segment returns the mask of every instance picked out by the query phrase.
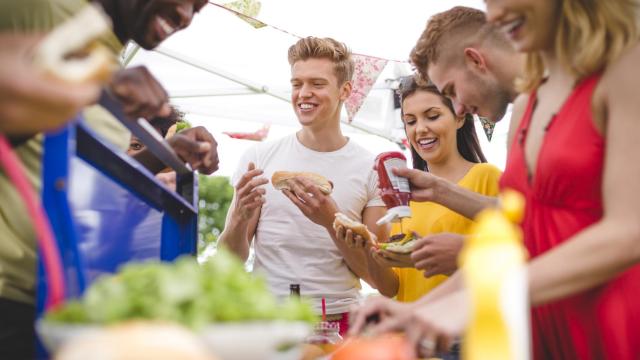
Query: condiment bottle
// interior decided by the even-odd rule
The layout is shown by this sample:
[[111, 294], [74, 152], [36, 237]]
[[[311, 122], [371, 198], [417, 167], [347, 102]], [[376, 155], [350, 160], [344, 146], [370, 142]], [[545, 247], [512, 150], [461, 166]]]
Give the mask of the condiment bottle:
[[525, 267], [526, 251], [522, 243], [522, 235], [520, 230], [515, 224], [521, 219], [525, 200], [520, 194], [513, 191], [507, 191], [501, 195], [501, 209], [492, 208], [483, 211], [477, 216], [476, 221], [459, 257], [460, 266], [470, 299], [470, 320], [464, 336], [463, 347], [463, 360], [525, 360], [529, 358], [529, 305], [527, 293], [527, 280]]
[[374, 168], [378, 173], [380, 190], [382, 199], [388, 209], [386, 215], [379, 219], [377, 223], [379, 225], [385, 224], [391, 222], [400, 222], [402, 218], [411, 217], [411, 211], [409, 205], [409, 201], [411, 197], [411, 192], [408, 179], [396, 175], [392, 172], [392, 168], [406, 168], [406, 158], [401, 152], [386, 152], [379, 154], [376, 158]]
[[341, 343], [343, 339], [339, 333], [340, 328], [339, 323], [335, 322], [321, 321], [314, 326], [314, 330], [312, 334], [306, 338], [305, 342], [320, 347], [325, 354], [329, 354], [335, 349], [337, 344]]

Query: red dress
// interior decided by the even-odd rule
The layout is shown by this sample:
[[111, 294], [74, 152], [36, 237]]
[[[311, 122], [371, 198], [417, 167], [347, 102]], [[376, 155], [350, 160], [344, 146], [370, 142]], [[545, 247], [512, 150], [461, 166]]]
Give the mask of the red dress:
[[[605, 141], [593, 124], [591, 105], [592, 94], [601, 76], [595, 74], [579, 83], [547, 127], [533, 176], [529, 177], [524, 155], [524, 144], [537, 94], [532, 94], [510, 149], [505, 171], [500, 182], [501, 188], [512, 188], [522, 193], [526, 199], [525, 217], [522, 225], [525, 244], [532, 258], [536, 257], [557, 246], [602, 218], [603, 214], [602, 187]], [[640, 359], [640, 266], [635, 266], [601, 286], [555, 302], [536, 307], [532, 311], [532, 330], [534, 359]]]

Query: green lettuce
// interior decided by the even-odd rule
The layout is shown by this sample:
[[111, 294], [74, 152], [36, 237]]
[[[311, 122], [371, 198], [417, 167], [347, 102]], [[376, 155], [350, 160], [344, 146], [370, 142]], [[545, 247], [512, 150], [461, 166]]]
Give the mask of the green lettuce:
[[104, 276], [96, 280], [86, 291], [82, 299], [70, 301], [60, 308], [46, 314], [46, 319], [56, 322], [106, 324], [133, 319], [147, 319], [173, 321], [194, 328], [198, 328], [213, 322], [225, 322], [271, 320], [305, 321], [311, 323], [317, 321], [317, 317], [308, 301], [303, 298], [291, 298], [279, 303], [269, 291], [264, 279], [246, 272], [242, 263], [232, 254], [224, 250], [219, 250], [215, 256], [206, 263], [198, 264], [194, 257], [182, 257], [172, 263], [150, 262], [126, 264], [117, 274]]

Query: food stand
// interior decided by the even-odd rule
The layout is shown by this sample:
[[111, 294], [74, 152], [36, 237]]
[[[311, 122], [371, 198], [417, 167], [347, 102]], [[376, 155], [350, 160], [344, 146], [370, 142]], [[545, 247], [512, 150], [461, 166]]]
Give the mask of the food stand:
[[[197, 236], [197, 182], [193, 172], [181, 163], [172, 151], [156, 151], [164, 145], [158, 140], [148, 137], [142, 140], [154, 155], [177, 172], [176, 191], [172, 191], [160, 182], [145, 168], [122, 151], [103, 139], [86, 125], [82, 116], [78, 118], [57, 132], [46, 135], [44, 143], [43, 168], [43, 205], [50, 220], [60, 254], [67, 291], [66, 298], [77, 298], [101, 274], [115, 272], [119, 266], [127, 262], [155, 259], [170, 261], [185, 253], [195, 255]], [[118, 104], [103, 93], [101, 104], [134, 132], [148, 131], [135, 122], [125, 118]], [[45, 307], [47, 285], [42, 259], [40, 255], [37, 295], [38, 314], [42, 314]]]

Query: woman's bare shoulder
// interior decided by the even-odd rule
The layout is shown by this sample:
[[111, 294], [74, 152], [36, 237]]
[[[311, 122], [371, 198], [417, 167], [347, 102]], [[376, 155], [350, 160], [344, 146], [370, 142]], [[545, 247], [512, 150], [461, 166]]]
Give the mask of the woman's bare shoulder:
[[530, 94], [528, 93], [522, 93], [517, 96], [513, 103], [513, 107], [509, 127], [508, 137], [507, 144], [507, 148], [509, 149], [513, 141], [516, 131], [519, 126], [526, 109], [529, 100]]
[[637, 90], [638, 85], [640, 78], [640, 42], [631, 47], [625, 52], [614, 62], [607, 67], [603, 74], [602, 82], [603, 88], [614, 91], [622, 91]]
[[599, 122], [602, 130], [606, 129], [609, 118], [610, 111], [612, 106], [630, 111], [637, 108], [638, 101], [637, 98], [638, 87], [640, 83], [640, 42], [630, 48], [624, 53], [613, 63], [606, 68], [594, 94], [593, 101], [593, 108], [597, 124]]

